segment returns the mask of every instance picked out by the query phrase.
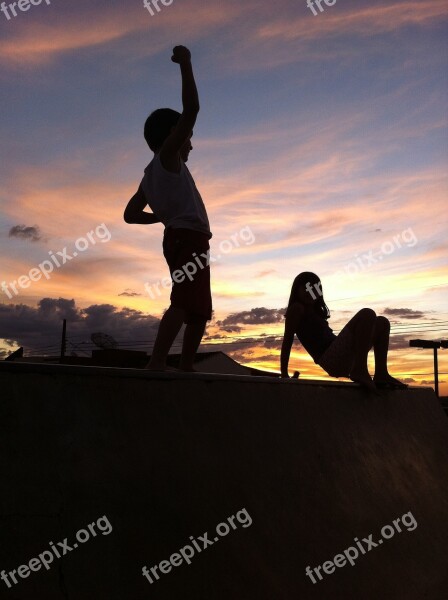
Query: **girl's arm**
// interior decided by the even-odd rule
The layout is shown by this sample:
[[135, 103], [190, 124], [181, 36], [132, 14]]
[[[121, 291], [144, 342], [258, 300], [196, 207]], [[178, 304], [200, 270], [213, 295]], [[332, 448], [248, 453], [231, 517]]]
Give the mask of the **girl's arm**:
[[288, 367], [291, 350], [298, 324], [303, 314], [304, 310], [302, 305], [298, 303], [295, 303], [288, 308], [286, 315], [284, 336], [282, 344], [280, 361], [281, 365], [281, 377], [289, 378]]

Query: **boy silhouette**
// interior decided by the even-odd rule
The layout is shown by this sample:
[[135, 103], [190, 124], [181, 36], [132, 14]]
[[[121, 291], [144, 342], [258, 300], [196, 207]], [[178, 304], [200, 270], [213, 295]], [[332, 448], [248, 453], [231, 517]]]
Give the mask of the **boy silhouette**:
[[[183, 324], [186, 323], [180, 365], [181, 370], [194, 371], [193, 362], [205, 329], [206, 322], [211, 319], [212, 311], [209, 258], [209, 240], [212, 236], [206, 210], [192, 176], [185, 164], [192, 149], [191, 138], [200, 107], [191, 61], [191, 52], [185, 46], [175, 46], [171, 61], [180, 65], [182, 81], [183, 114], [168, 108], [158, 109], [149, 116], [145, 124], [144, 137], [155, 156], [145, 170], [145, 174], [136, 193], [129, 202], [124, 213], [124, 220], [128, 223], [151, 224], [160, 222], [164, 224], [163, 253], [168, 264], [173, 284], [170, 298], [171, 304], [161, 319], [151, 359], [145, 368], [156, 371], [166, 371], [166, 360], [170, 349]], [[189, 263], [199, 266], [192, 278], [183, 267]], [[153, 214], [143, 210], [148, 204]]]

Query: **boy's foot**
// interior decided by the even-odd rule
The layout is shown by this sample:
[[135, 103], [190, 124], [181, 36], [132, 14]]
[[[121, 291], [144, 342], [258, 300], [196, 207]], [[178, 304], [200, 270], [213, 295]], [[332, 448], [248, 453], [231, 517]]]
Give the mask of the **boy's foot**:
[[166, 365], [160, 364], [152, 364], [149, 362], [144, 368], [147, 370], [153, 371], [162, 372], [166, 370]]
[[151, 364], [150, 362], [145, 366], [145, 370], [147, 370], [157, 372], [179, 372], [182, 370], [181, 369], [163, 364]]
[[186, 372], [198, 373], [201, 371], [199, 371], [193, 367], [184, 367], [180, 366], [179, 371]]
[[405, 389], [409, 386], [406, 384], [401, 382], [397, 379], [388, 374], [387, 375], [378, 377], [374, 376], [373, 380], [377, 388], [403, 389]]

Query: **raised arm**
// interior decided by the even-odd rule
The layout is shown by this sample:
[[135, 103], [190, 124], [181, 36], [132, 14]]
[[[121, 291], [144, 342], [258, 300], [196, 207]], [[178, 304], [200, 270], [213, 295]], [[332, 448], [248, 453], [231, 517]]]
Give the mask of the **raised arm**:
[[171, 171], [179, 171], [180, 167], [179, 151], [191, 136], [193, 128], [196, 122], [197, 116], [200, 109], [198, 93], [194, 77], [191, 61], [191, 53], [185, 46], [176, 46], [173, 51], [172, 61], [180, 65], [182, 80], [182, 95], [183, 111], [180, 118], [172, 132], [166, 139], [160, 151], [160, 156], [163, 166]]
[[280, 364], [281, 368], [281, 377], [289, 378], [288, 368], [291, 350], [294, 339], [294, 336], [297, 330], [297, 326], [303, 314], [304, 309], [301, 304], [295, 302], [288, 310], [286, 314], [284, 335], [282, 344]]
[[133, 224], [152, 224], [160, 222], [153, 213], [144, 212], [144, 208], [147, 206], [147, 202], [141, 186], [139, 186], [138, 190], [128, 203], [124, 212], [124, 219], [126, 223]]

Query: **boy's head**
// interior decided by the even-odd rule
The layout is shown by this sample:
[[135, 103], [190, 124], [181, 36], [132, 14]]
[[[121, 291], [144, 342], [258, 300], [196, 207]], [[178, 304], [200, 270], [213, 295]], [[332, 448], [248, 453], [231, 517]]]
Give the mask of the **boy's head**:
[[153, 153], [159, 151], [168, 135], [169, 135], [173, 127], [175, 127], [181, 115], [179, 112], [169, 108], [164, 108], [153, 111], [146, 121], [144, 129], [144, 137]]

